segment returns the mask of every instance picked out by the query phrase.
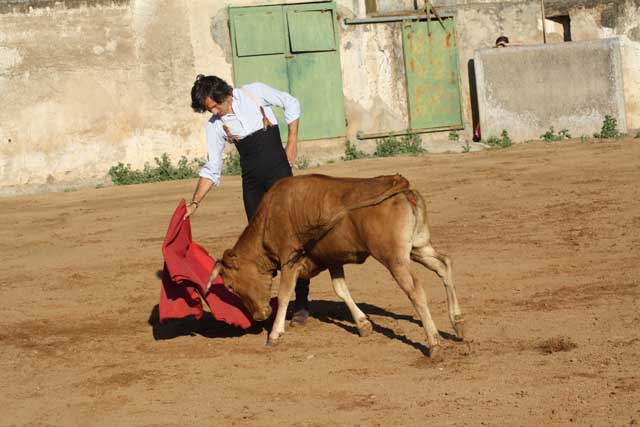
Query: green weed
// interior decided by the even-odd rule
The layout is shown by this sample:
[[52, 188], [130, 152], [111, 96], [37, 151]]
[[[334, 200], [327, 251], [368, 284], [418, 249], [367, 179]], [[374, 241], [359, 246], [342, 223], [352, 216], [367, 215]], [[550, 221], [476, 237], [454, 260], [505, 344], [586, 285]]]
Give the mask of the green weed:
[[459, 139], [460, 137], [458, 132], [456, 131], [451, 131], [449, 134], [449, 140], [454, 141], [459, 141]]
[[465, 141], [462, 149], [463, 153], [467, 153], [470, 152], [471, 148], [469, 141]]
[[227, 156], [223, 162], [222, 175], [229, 176], [234, 176], [241, 175], [242, 171], [240, 163], [240, 156], [238, 152], [234, 150], [234, 151]]
[[410, 133], [398, 139], [394, 136], [393, 136], [376, 141], [376, 149], [372, 156], [377, 157], [388, 157], [407, 154], [412, 155], [416, 155], [427, 151], [421, 146], [421, 138], [416, 134]]
[[539, 137], [548, 143], [556, 141], [559, 141], [572, 138], [567, 129], [562, 129], [556, 134], [553, 127], [550, 127], [550, 129]]
[[298, 169], [306, 169], [310, 166], [310, 162], [307, 158], [303, 157], [296, 161], [295, 166]]
[[197, 177], [200, 169], [205, 162], [203, 159], [194, 159], [190, 162], [184, 155], [179, 161], [177, 167], [172, 165], [168, 154], [164, 153], [160, 158], [155, 158], [156, 167], [151, 167], [150, 163], [145, 163], [143, 170], [133, 170], [130, 164], [126, 165], [120, 162], [115, 166], [111, 167], [108, 172], [114, 185], [126, 185], [153, 182], [166, 181], [193, 178]]
[[344, 157], [341, 158], [345, 161], [349, 161], [369, 157], [368, 154], [358, 149], [356, 143], [351, 143], [348, 139], [345, 144], [345, 148]]
[[602, 139], [607, 139], [616, 138], [622, 135], [617, 128], [617, 119], [609, 115], [605, 115], [605, 118], [600, 133], [595, 133], [594, 137]]
[[508, 134], [507, 130], [503, 130], [501, 134], [501, 139], [494, 136], [491, 136], [485, 143], [491, 147], [506, 148], [512, 146], [513, 143]]

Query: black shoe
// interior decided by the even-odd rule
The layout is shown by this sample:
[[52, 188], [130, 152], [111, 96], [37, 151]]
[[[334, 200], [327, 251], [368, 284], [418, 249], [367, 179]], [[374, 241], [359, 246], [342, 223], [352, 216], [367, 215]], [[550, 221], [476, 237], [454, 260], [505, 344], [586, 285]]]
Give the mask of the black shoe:
[[303, 308], [299, 309], [296, 309], [294, 312], [290, 322], [290, 326], [293, 327], [304, 326], [310, 314], [308, 310], [309, 309]]

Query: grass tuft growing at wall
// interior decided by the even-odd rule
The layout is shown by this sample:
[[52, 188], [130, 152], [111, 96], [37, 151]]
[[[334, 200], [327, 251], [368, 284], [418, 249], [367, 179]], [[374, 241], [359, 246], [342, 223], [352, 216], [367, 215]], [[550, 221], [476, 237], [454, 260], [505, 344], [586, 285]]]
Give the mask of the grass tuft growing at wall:
[[194, 178], [197, 177], [200, 169], [205, 162], [203, 159], [194, 159], [190, 161], [184, 156], [180, 159], [177, 166], [172, 165], [168, 154], [164, 153], [160, 158], [156, 157], [155, 160], [156, 166], [152, 167], [149, 163], [145, 163], [143, 170], [133, 170], [130, 164], [124, 164], [120, 162], [115, 166], [111, 167], [108, 172], [114, 185], [125, 185]]
[[556, 141], [561, 141], [572, 137], [567, 129], [562, 129], [556, 134], [553, 127], [550, 127], [550, 129], [539, 137], [543, 140], [548, 143]]
[[605, 115], [605, 118], [600, 133], [595, 133], [594, 137], [602, 139], [609, 139], [616, 138], [622, 136], [617, 128], [617, 119], [609, 115]]
[[393, 136], [376, 141], [376, 149], [372, 156], [377, 157], [388, 157], [400, 155], [416, 155], [428, 151], [422, 147], [421, 139], [417, 134], [409, 133], [399, 139]]
[[488, 145], [492, 147], [505, 148], [512, 146], [512, 141], [509, 136], [507, 130], [503, 129], [501, 134], [501, 138], [496, 137], [492, 136], [485, 141], [484, 142]]
[[345, 143], [345, 147], [344, 156], [341, 158], [345, 161], [357, 160], [358, 159], [370, 157], [368, 154], [358, 149], [357, 144], [353, 143], [348, 139]]

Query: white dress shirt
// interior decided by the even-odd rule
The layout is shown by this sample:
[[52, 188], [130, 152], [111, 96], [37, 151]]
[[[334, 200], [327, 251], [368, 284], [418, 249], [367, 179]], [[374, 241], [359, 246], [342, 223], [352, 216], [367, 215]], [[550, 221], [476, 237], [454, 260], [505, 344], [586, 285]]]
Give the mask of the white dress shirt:
[[285, 92], [279, 91], [263, 83], [256, 82], [245, 85], [241, 89], [233, 88], [232, 108], [235, 114], [217, 115], [212, 115], [205, 127], [208, 151], [208, 160], [201, 170], [198, 176], [211, 180], [215, 186], [219, 186], [222, 167], [222, 154], [228, 137], [222, 126], [226, 125], [232, 136], [241, 139], [263, 128], [263, 118], [256, 100], [261, 103], [266, 115], [270, 122], [276, 125], [277, 121], [270, 106], [274, 105], [283, 108], [285, 119], [288, 125], [300, 117], [300, 105], [296, 98]]

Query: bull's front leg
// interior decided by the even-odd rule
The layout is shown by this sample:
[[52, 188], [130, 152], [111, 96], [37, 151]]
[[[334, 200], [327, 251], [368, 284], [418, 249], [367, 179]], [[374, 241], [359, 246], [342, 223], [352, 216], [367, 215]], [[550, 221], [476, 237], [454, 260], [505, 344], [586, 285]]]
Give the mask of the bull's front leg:
[[286, 265], [282, 267], [280, 282], [278, 292], [278, 305], [275, 319], [267, 341], [267, 346], [273, 346], [278, 344], [280, 337], [285, 331], [285, 322], [286, 314], [289, 302], [290, 301], [300, 272], [301, 266], [300, 264], [296, 264], [292, 265]]

